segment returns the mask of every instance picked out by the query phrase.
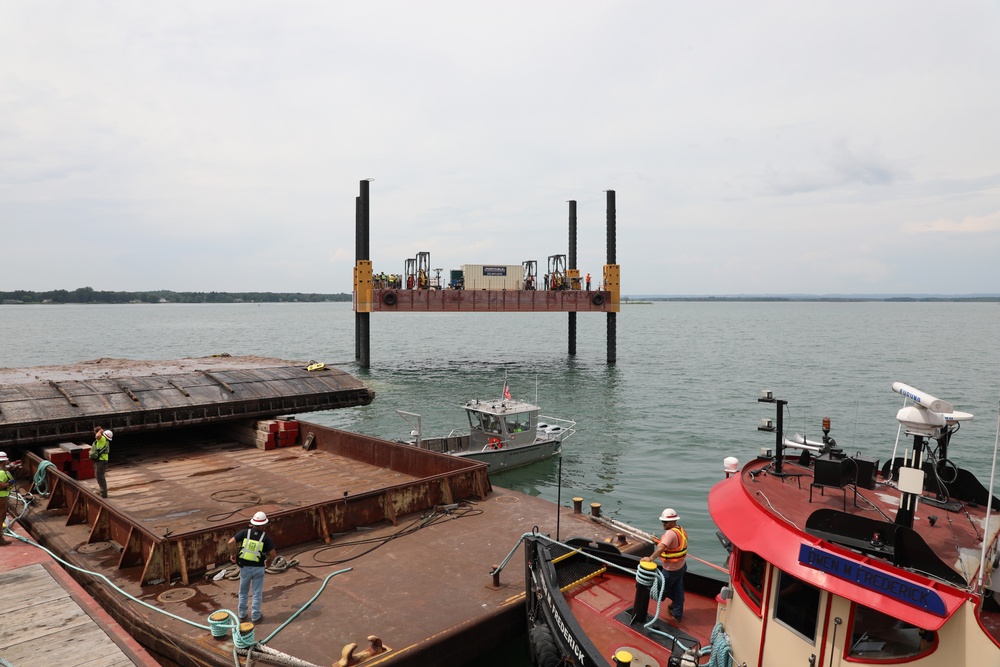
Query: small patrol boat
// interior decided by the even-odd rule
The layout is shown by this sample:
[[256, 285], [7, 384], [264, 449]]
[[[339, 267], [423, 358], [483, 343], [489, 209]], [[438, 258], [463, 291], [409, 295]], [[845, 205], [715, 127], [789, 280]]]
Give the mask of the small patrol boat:
[[407, 443], [430, 451], [473, 459], [487, 464], [490, 474], [542, 461], [560, 453], [563, 442], [575, 433], [575, 421], [540, 415], [540, 406], [528, 402], [509, 398], [509, 392], [505, 386], [505, 397], [497, 399], [469, 400], [464, 406], [469, 428], [456, 428], [444, 436], [422, 438], [420, 430], [420, 414], [396, 410], [401, 417], [415, 419], [416, 428]]
[[712, 487], [707, 506], [726, 550], [729, 582], [723, 587], [686, 574], [683, 622], [673, 622], [664, 603], [656, 603], [655, 577], [641, 571], [636, 557], [620, 554], [614, 546], [577, 539], [562, 543], [537, 534], [526, 539], [526, 602], [532, 659], [536, 666], [629, 664], [656, 667], [810, 665], [863, 667], [889, 664], [928, 667], [1000, 663], [1000, 577], [994, 576], [1000, 564], [998, 502], [991, 479], [988, 487], [952, 459], [951, 437], [974, 416], [924, 391], [896, 381], [891, 389], [905, 400], [895, 417], [910, 446], [898, 441], [880, 468], [879, 459], [845, 453], [830, 436], [830, 419], [823, 419], [821, 440], [786, 435], [782, 417], [788, 402], [764, 391], [758, 401], [776, 406], [777, 419], [763, 419], [758, 430], [775, 433], [775, 443], [741, 468], [736, 458], [725, 459], [725, 479]]

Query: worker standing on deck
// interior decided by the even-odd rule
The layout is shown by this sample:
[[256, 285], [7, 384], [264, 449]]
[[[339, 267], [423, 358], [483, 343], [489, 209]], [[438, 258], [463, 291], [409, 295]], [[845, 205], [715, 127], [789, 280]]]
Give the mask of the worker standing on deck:
[[591, 291], [591, 274], [588, 272], [586, 275], [586, 291]]
[[644, 557], [642, 561], [654, 561], [657, 557], [661, 558], [665, 576], [664, 589], [660, 596], [661, 600], [668, 598], [672, 601], [668, 610], [672, 618], [678, 622], [682, 620], [684, 599], [684, 575], [686, 571], [686, 558], [688, 542], [685, 530], [678, 525], [679, 517], [675, 510], [668, 508], [661, 513], [660, 520], [665, 531], [650, 556]]
[[[240, 568], [240, 587], [237, 613], [240, 620], [244, 620], [247, 612], [247, 599], [252, 587], [251, 622], [257, 623], [262, 620], [261, 609], [265, 569], [277, 555], [273, 541], [262, 529], [269, 521], [264, 511], [257, 511], [250, 521], [250, 527], [241, 531], [227, 542], [231, 561], [238, 564]], [[237, 543], [240, 547], [237, 555]]]
[[[4, 468], [9, 461], [5, 452], [0, 452], [0, 521], [6, 522], [9, 493], [14, 487], [14, 477]], [[8, 543], [1, 531], [0, 533], [0, 545]]]
[[98, 425], [95, 429], [95, 440], [91, 447], [90, 456], [94, 463], [95, 476], [98, 482], [100, 489], [100, 494], [103, 499], [108, 497], [106, 474], [109, 460], [110, 442], [113, 437], [113, 432]]

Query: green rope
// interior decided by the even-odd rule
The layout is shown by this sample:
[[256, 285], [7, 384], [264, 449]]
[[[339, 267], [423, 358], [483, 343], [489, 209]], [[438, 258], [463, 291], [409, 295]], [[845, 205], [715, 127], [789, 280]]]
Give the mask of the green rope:
[[273, 638], [284, 628], [315, 601], [323, 591], [331, 578], [337, 575], [350, 571], [353, 568], [347, 568], [333, 572], [328, 575], [324, 580], [316, 594], [288, 619], [275, 630], [267, 637], [259, 643], [265, 644]]
[[33, 479], [35, 488], [38, 494], [43, 497], [48, 497], [49, 493], [46, 474], [45, 473], [46, 469], [54, 465], [51, 461], [45, 460], [40, 462], [39, 466]]

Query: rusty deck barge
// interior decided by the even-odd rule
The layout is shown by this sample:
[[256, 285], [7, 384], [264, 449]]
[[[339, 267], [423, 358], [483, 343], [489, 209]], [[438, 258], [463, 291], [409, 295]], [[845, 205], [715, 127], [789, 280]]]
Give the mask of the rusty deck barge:
[[[254, 419], [212, 419], [196, 425], [131, 429], [125, 424], [149, 424], [135, 412], [89, 418], [118, 420], [108, 480], [110, 498], [102, 499], [93, 480], [78, 480], [50, 466], [44, 473], [49, 495], [36, 500], [22, 520], [37, 540], [77, 566], [102, 574], [130, 595], [172, 616], [142, 606], [91, 575], [77, 578], [132, 635], [155, 652], [183, 665], [233, 665], [232, 640], [213, 638], [205, 627], [212, 612], [237, 609], [238, 580], [212, 576], [228, 563], [226, 543], [258, 509], [269, 513], [268, 530], [280, 554], [294, 565], [265, 577], [263, 619], [254, 632], [260, 642], [314, 599], [310, 605], [267, 641], [267, 646], [315, 665], [332, 665], [342, 658], [346, 645], [377, 635], [389, 650], [363, 664], [396, 665], [460, 665], [523, 631], [523, 588], [516, 574], [496, 586], [489, 573], [533, 527], [554, 534], [557, 508], [547, 501], [492, 487], [483, 464], [300, 421], [296, 446], [263, 451], [233, 436]], [[564, 513], [561, 533], [607, 541], [613, 534], [583, 516]], [[23, 487], [34, 476], [43, 458], [26, 450]], [[217, 370], [217, 377], [238, 391], [232, 371]], [[32, 433], [30, 426], [7, 426], [7, 433]], [[71, 427], [51, 421], [47, 428], [62, 432]], [[355, 393], [355, 402], [371, 401], [370, 394]], [[361, 384], [346, 375], [339, 382]]]

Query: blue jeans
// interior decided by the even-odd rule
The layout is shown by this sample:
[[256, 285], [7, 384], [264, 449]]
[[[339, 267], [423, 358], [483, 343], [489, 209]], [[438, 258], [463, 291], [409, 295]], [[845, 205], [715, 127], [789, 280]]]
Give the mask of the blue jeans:
[[683, 615], [684, 595], [684, 588], [683, 579], [687, 568], [686, 563], [678, 570], [674, 571], [662, 570], [665, 577], [664, 588], [660, 597], [661, 601], [667, 598], [671, 599], [671, 604], [668, 610], [676, 620], [680, 621]]
[[252, 585], [251, 621], [256, 621], [260, 619], [264, 577], [265, 573], [265, 566], [240, 566], [240, 583], [238, 609], [238, 616], [242, 618], [246, 616], [247, 610], [247, 598]]

